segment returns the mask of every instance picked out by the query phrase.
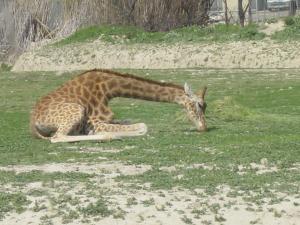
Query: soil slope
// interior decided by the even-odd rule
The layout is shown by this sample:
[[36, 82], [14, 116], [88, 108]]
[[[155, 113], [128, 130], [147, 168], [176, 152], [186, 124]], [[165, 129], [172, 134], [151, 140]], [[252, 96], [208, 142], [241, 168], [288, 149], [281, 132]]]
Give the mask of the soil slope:
[[51, 46], [45, 46], [33, 48], [19, 57], [13, 68], [13, 71], [54, 71], [83, 70], [95, 68], [107, 68], [111, 69], [115, 68], [148, 69], [196, 68], [300, 68], [300, 42], [289, 42], [281, 43], [266, 39], [262, 41], [232, 42], [230, 43], [213, 43], [187, 44], [179, 43], [174, 45], [162, 44], [110, 44], [97, 40], [92, 42], [86, 43], [68, 45], [58, 48]]

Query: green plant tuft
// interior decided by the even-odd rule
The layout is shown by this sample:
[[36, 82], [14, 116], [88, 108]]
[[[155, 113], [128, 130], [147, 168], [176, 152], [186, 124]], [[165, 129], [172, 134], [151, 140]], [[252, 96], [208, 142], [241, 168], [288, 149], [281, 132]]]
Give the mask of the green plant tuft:
[[297, 17], [286, 17], [284, 20], [286, 26], [285, 29], [274, 33], [272, 36], [273, 39], [281, 41], [298, 40], [300, 40], [300, 16], [295, 16]]
[[106, 201], [104, 199], [100, 198], [95, 203], [91, 203], [89, 204], [85, 207], [80, 207], [79, 210], [81, 212], [86, 216], [99, 216], [106, 217], [112, 215], [113, 211], [108, 209]]
[[11, 71], [12, 67], [12, 66], [5, 63], [1, 63], [0, 70], [0, 71], [7, 72]]
[[21, 193], [15, 193], [13, 194], [5, 192], [0, 192], [0, 220], [4, 217], [5, 213], [12, 212], [10, 211], [15, 211], [18, 213], [20, 213], [24, 211], [24, 206], [28, 205], [30, 202], [27, 200], [26, 196]]
[[244, 119], [250, 115], [251, 115], [251, 113], [249, 109], [240, 105], [234, 101], [232, 97], [226, 96], [222, 99], [213, 101], [210, 105], [210, 109], [209, 110], [213, 112], [217, 117], [225, 121], [239, 121]]

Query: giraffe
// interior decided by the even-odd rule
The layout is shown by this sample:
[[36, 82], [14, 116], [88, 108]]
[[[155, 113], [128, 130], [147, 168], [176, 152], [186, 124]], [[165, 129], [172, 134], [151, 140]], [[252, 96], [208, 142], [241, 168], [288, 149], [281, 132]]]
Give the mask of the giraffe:
[[128, 124], [115, 123], [113, 119], [113, 113], [108, 104], [111, 99], [115, 97], [120, 97], [135, 98], [152, 101], [176, 103], [184, 107], [190, 120], [194, 123], [198, 131], [206, 131], [205, 113], [206, 105], [204, 98], [206, 91], [206, 87], [198, 94], [194, 94], [188, 84], [182, 86], [174, 84], [155, 81], [128, 74], [123, 74], [109, 70], [95, 69], [83, 73], [68, 81], [59, 88], [38, 100], [31, 113], [30, 124], [31, 131], [34, 137], [50, 140], [52, 143], [61, 142], [71, 142], [89, 140], [98, 140], [96, 141], [119, 139], [124, 137], [139, 136], [147, 133], [147, 127], [144, 123]]

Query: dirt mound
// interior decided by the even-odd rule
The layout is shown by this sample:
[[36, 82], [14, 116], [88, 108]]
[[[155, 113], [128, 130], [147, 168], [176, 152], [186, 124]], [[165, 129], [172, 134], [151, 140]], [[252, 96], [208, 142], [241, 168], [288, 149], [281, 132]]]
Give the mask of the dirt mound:
[[300, 42], [287, 42], [283, 43], [275, 42], [271, 40], [223, 43], [210, 43], [186, 44], [178, 43], [173, 45], [163, 44], [133, 44], [129, 45], [121, 44], [110, 44], [98, 40], [89, 43], [69, 45], [58, 48], [47, 46], [36, 48], [20, 56], [13, 68], [13, 71], [56, 71], [79, 70], [84, 70], [96, 68], [107, 68], [156, 69], [187, 68], [199, 67], [200, 68], [300, 68], [300, 57], [299, 53], [300, 47]]

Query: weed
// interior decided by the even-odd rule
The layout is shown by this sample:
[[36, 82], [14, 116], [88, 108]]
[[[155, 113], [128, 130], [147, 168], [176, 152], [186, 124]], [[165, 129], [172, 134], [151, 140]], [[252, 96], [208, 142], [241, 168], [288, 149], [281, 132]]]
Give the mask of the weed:
[[247, 107], [244, 107], [233, 100], [232, 97], [226, 96], [223, 99], [212, 102], [210, 106], [211, 106], [210, 110], [217, 116], [221, 119], [225, 121], [243, 120], [252, 113], [251, 112]]
[[90, 203], [85, 207], [78, 207], [79, 211], [85, 215], [83, 216], [98, 216], [105, 217], [109, 216], [113, 214], [113, 211], [109, 209], [108, 209], [106, 201], [104, 199], [100, 198], [94, 203]]
[[34, 203], [34, 206], [32, 210], [35, 212], [38, 212], [42, 210], [47, 209], [47, 207], [43, 204], [40, 202], [36, 200]]
[[193, 224], [192, 219], [188, 218], [185, 214], [181, 219], [184, 223], [189, 224]]
[[17, 174], [13, 173], [15, 172], [0, 171], [0, 175], [1, 175], [0, 179], [0, 183], [15, 182], [19, 183], [38, 182], [38, 181], [45, 182], [53, 182], [54, 178], [55, 180], [74, 181], [87, 181], [88, 179], [93, 177], [93, 175], [83, 173], [75, 172], [69, 172], [63, 173], [61, 172], [45, 173], [41, 171], [24, 172]]
[[284, 17], [284, 21], [285, 25], [290, 26], [294, 25], [296, 22], [294, 17], [290, 16], [289, 16], [285, 18]]
[[215, 217], [215, 221], [218, 222], [223, 222], [227, 220], [223, 217], [224, 216], [219, 215], [216, 215]]
[[13, 66], [3, 63], [1, 63], [0, 68], [0, 72], [3, 71], [3, 72], [7, 72], [11, 71], [12, 67]]
[[155, 204], [155, 200], [152, 198], [151, 198], [147, 200], [143, 200], [142, 202], [145, 207], [148, 207]]
[[31, 196], [38, 197], [47, 195], [47, 191], [39, 189], [32, 189], [26, 193]]
[[266, 20], [266, 21], [268, 24], [277, 23], [278, 21], [278, 19], [274, 17], [272, 18]]
[[257, 224], [260, 220], [261, 219], [258, 219], [250, 221], [250, 224]]
[[6, 213], [13, 211], [15, 211], [18, 213], [20, 213], [24, 211], [25, 210], [25, 206], [27, 206], [30, 202], [26, 197], [25, 195], [21, 193], [17, 193], [13, 194], [5, 192], [0, 192], [0, 219], [2, 219]]
[[126, 211], [125, 212], [122, 208], [118, 207], [115, 211], [114, 209], [113, 218], [118, 219], [125, 219]]
[[209, 205], [209, 208], [212, 213], [217, 214], [221, 207], [219, 203], [214, 203], [211, 205]]
[[62, 221], [63, 225], [64, 224], [72, 222], [72, 221], [80, 218], [80, 216], [78, 212], [74, 210], [69, 210], [67, 214], [63, 214]]
[[197, 215], [195, 217], [199, 218], [203, 215], [207, 214], [207, 209], [205, 208], [201, 209], [194, 209], [190, 212]]
[[287, 17], [284, 19], [286, 26], [282, 31], [275, 32], [272, 36], [273, 39], [281, 41], [300, 40], [300, 16], [296, 16], [294, 17]]
[[137, 205], [138, 203], [136, 198], [135, 197], [131, 197], [127, 199], [127, 206]]
[[53, 219], [47, 215], [45, 215], [41, 217], [40, 220], [43, 221], [39, 224], [42, 225], [53, 225], [54, 224], [51, 219]]

